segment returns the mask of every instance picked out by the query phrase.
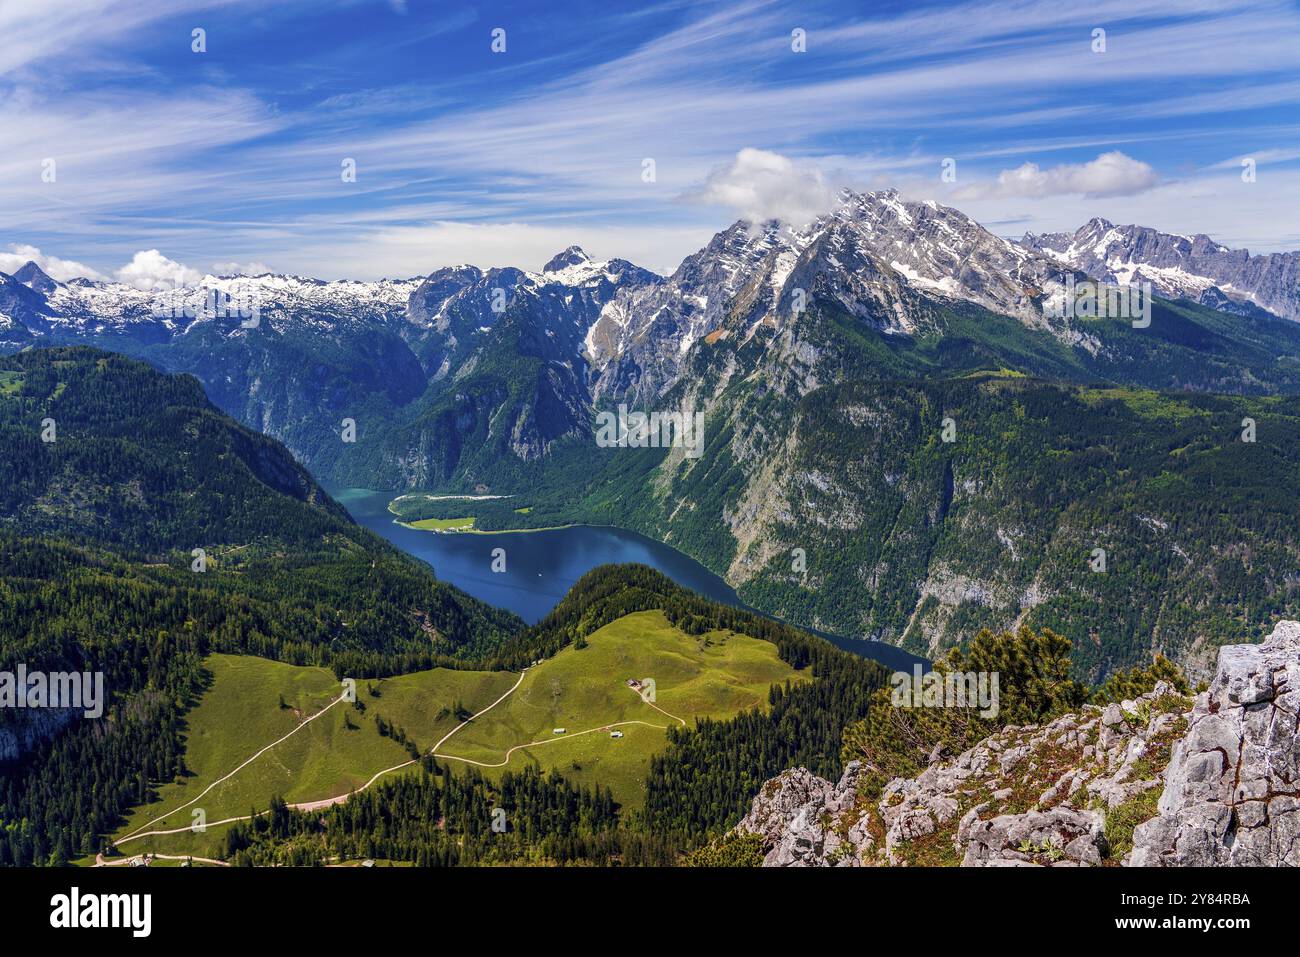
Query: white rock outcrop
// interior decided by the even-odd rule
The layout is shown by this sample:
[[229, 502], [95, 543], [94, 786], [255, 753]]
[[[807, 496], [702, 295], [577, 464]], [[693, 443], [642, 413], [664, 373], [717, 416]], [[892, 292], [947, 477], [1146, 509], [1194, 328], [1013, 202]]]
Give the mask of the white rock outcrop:
[[785, 772], [765, 785], [736, 830], [763, 836], [765, 866], [839, 866], [959, 863], [965, 866], [1094, 866], [1109, 861], [1135, 866], [1275, 866], [1300, 863], [1300, 622], [1282, 621], [1262, 644], [1223, 647], [1211, 687], [1191, 701], [1163, 682], [1139, 699], [1084, 709], [1041, 726], [1005, 727], [954, 758], [935, 756], [920, 776], [890, 780], [876, 800], [867, 800], [858, 786], [866, 769], [852, 761], [836, 785], [801, 768]]
[[1167, 770], [1158, 816], [1137, 827], [1131, 864], [1142, 866], [1300, 866], [1300, 742], [1296, 731], [1300, 706], [1300, 622], [1282, 621], [1261, 645], [1238, 645], [1221, 648], [1215, 680], [1195, 701], [1186, 736], [1177, 744]]

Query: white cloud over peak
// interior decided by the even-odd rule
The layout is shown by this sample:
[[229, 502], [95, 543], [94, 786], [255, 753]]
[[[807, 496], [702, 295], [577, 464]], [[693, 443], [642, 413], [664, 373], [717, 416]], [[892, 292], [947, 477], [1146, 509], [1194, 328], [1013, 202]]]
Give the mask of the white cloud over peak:
[[82, 277], [100, 280], [107, 278], [96, 270], [79, 262], [45, 254], [37, 247], [26, 244], [10, 244], [8, 252], [0, 252], [0, 272], [11, 273], [19, 269], [29, 261], [33, 262], [53, 279], [63, 282], [73, 278]]
[[115, 271], [118, 280], [141, 290], [168, 290], [195, 283], [202, 278], [203, 273], [168, 258], [155, 249], [136, 252], [131, 262]]
[[995, 181], [974, 184], [956, 190], [954, 195], [960, 199], [1007, 198], [1036, 198], [1065, 195], [1082, 195], [1088, 198], [1098, 198], [1133, 195], [1155, 187], [1160, 177], [1150, 165], [1117, 150], [1099, 154], [1096, 159], [1082, 164], [1062, 164], [1044, 169], [1029, 161], [1016, 168], [1001, 171]]
[[744, 148], [739, 151], [730, 165], [712, 172], [701, 188], [687, 194], [688, 199], [706, 204], [726, 206], [735, 210], [745, 219], [754, 222], [777, 220], [800, 227], [829, 210], [835, 203], [836, 191], [826, 180], [820, 169], [810, 164], [800, 164], [778, 153], [754, 148]]

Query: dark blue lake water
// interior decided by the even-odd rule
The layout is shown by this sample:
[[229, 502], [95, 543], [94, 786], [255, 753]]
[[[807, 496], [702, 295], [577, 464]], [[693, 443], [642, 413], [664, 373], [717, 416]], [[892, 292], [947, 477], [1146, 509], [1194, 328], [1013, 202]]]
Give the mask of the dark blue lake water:
[[[347, 508], [355, 520], [406, 552], [430, 564], [441, 579], [494, 606], [509, 609], [532, 624], [549, 612], [583, 574], [602, 564], [639, 563], [653, 567], [681, 585], [714, 600], [736, 607], [748, 608], [725, 581], [694, 560], [664, 544], [631, 531], [608, 527], [579, 526], [545, 531], [505, 533], [438, 533], [408, 528], [396, 523], [386, 506], [396, 493], [354, 489], [335, 489], [330, 493]], [[890, 645], [816, 632], [844, 649], [879, 661], [896, 670], [911, 670], [913, 662], [925, 661]], [[506, 572], [492, 572], [492, 551], [498, 547], [506, 550]]]

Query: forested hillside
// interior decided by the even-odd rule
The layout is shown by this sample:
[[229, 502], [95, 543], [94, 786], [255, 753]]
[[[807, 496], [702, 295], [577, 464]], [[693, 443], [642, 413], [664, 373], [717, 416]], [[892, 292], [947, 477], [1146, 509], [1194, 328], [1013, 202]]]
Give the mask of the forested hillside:
[[[845, 730], [865, 716], [873, 693], [885, 686], [886, 672], [881, 666], [760, 616], [700, 599], [645, 566], [603, 566], [584, 577], [545, 621], [520, 633], [510, 644], [505, 660], [534, 661], [570, 647], [585, 655], [586, 640], [605, 626], [638, 612], [659, 611], [678, 628], [694, 636], [730, 631], [773, 643], [781, 660], [810, 679], [771, 687], [766, 704], [725, 720], [707, 720], [669, 732], [667, 748], [652, 760], [643, 808], [618, 807], [605, 784], [576, 785], [566, 780], [564, 767], [544, 774], [529, 766], [488, 777], [449, 758], [424, 755], [412, 775], [384, 779], [346, 802], [321, 811], [298, 812], [276, 799], [258, 819], [231, 827], [218, 854], [235, 864], [314, 864], [324, 860], [372, 857], [436, 866], [495, 863], [673, 864], [734, 824], [763, 781], [794, 762], [836, 774]], [[621, 675], [610, 674], [612, 684], [622, 685]], [[494, 811], [503, 815], [494, 829]]]
[[354, 524], [278, 443], [250, 432], [210, 407], [194, 379], [161, 375], [146, 365], [87, 349], [34, 351], [0, 361], [0, 637], [0, 671], [102, 671], [107, 700], [103, 718], [82, 720], [75, 712], [0, 710], [0, 762], [3, 768], [0, 853], [8, 863], [56, 862], [83, 853], [116, 815], [177, 769], [182, 716], [204, 681], [201, 660], [212, 651], [252, 653], [296, 663], [326, 664], [343, 673], [391, 674], [420, 667], [490, 661], [500, 643], [523, 623], [436, 580], [430, 570]]
[[[1300, 595], [1293, 577], [1298, 547], [1292, 517], [1300, 507], [1296, 463], [1300, 408], [1295, 397], [1235, 396], [1077, 385], [994, 371], [947, 379], [855, 381], [802, 390], [775, 388], [751, 376], [732, 376], [710, 397], [705, 378], [678, 388], [666, 405], [695, 401], [709, 408], [703, 454], [698, 460], [664, 449], [571, 449], [552, 457], [546, 478], [506, 500], [473, 503], [478, 529], [585, 522], [629, 527], [671, 543], [725, 577], [749, 604], [795, 622], [841, 634], [883, 639], [931, 656], [987, 627], [1006, 628], [1021, 622], [1053, 628], [1072, 639], [1079, 676], [1095, 678], [1141, 662], [1158, 649], [1200, 673], [1219, 643], [1262, 632], [1279, 615], [1300, 612]], [[454, 516], [464, 505], [409, 498], [399, 505], [403, 517]]]

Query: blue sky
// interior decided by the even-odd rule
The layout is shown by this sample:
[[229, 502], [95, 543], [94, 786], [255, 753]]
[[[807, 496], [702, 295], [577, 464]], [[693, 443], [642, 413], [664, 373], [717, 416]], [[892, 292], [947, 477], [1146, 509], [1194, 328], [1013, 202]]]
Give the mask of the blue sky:
[[[536, 268], [555, 251], [577, 241], [598, 257], [622, 256], [664, 272], [741, 216], [812, 217], [841, 187], [884, 187], [957, 206], [1005, 236], [1076, 227], [1094, 215], [1212, 237], [1256, 252], [1300, 247], [1300, 12], [1295, 3], [1006, 0], [983, 3], [581, 2], [541, 3], [377, 2], [152, 2], [0, 0], [0, 270], [34, 255], [55, 273], [112, 276], [142, 250], [160, 250], [133, 272], [261, 268], [327, 277], [411, 276], [457, 261]], [[1256, 181], [1242, 182], [1242, 158], [1256, 160]], [[192, 52], [194, 29], [206, 31], [206, 52]], [[355, 183], [340, 176], [346, 158], [356, 161]], [[791, 49], [796, 28], [807, 35], [804, 53]], [[496, 29], [505, 30], [505, 52], [491, 50]], [[942, 179], [944, 160], [955, 160], [955, 180]], [[654, 159], [654, 182], [642, 176], [646, 159]], [[41, 179], [52, 158], [54, 182]]]

